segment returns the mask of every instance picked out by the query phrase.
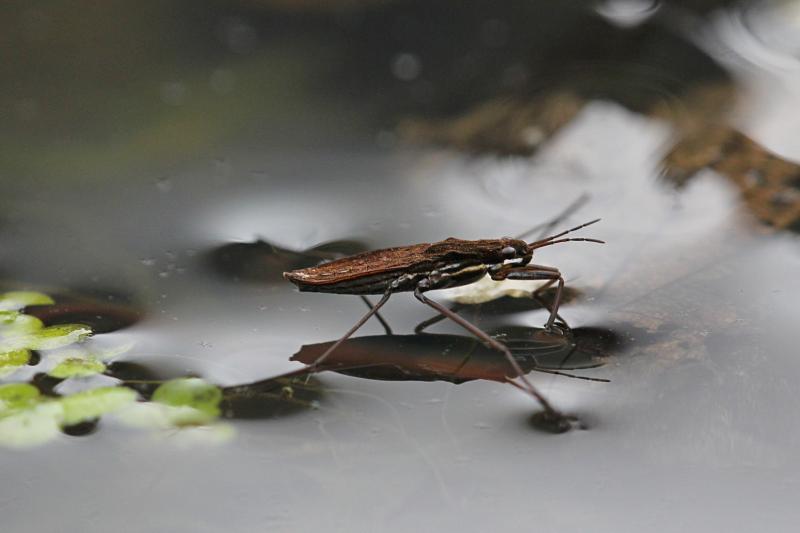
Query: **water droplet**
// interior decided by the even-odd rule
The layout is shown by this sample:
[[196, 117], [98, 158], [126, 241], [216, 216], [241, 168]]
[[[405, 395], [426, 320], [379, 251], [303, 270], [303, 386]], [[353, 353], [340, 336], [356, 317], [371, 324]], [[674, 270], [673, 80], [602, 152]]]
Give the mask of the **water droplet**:
[[224, 95], [230, 93], [235, 89], [236, 81], [236, 77], [230, 70], [224, 69], [218, 69], [213, 71], [210, 77], [209, 84], [211, 88], [215, 93]]
[[418, 57], [409, 53], [403, 53], [396, 55], [392, 62], [391, 69], [394, 76], [403, 81], [411, 81], [415, 79], [420, 75], [422, 66]]
[[168, 105], [179, 106], [184, 105], [187, 95], [187, 90], [185, 85], [180, 82], [169, 82], [161, 84], [160, 94], [161, 100]]
[[258, 42], [258, 36], [256, 30], [248, 23], [244, 20], [238, 17], [230, 17], [223, 19], [218, 29], [218, 36], [223, 43], [233, 52], [240, 54], [248, 54], [254, 50]]
[[156, 260], [152, 258], [146, 258], [139, 261], [145, 266], [151, 267], [156, 264]]
[[432, 218], [439, 217], [441, 216], [441, 213], [434, 208], [432, 207], [429, 206], [425, 207], [424, 212], [423, 211], [424, 216]]
[[26, 9], [21, 14], [19, 21], [19, 25], [23, 38], [27, 41], [40, 43], [46, 41], [50, 32], [50, 28], [52, 24], [51, 16], [43, 10], [37, 9]]
[[380, 130], [376, 136], [376, 143], [378, 147], [386, 149], [393, 148], [397, 143], [397, 136], [394, 132], [387, 130]]
[[657, 11], [660, 7], [660, 0], [609, 0], [598, 5], [596, 9], [598, 13], [614, 23], [622, 27], [628, 27], [637, 25], [643, 22]]
[[488, 47], [496, 48], [504, 46], [508, 41], [509, 28], [507, 23], [504, 21], [496, 19], [490, 19], [482, 24], [480, 31], [481, 41]]
[[23, 121], [27, 121], [34, 120], [39, 114], [40, 107], [37, 101], [31, 98], [24, 98], [15, 103], [14, 109], [18, 118]]
[[159, 191], [163, 193], [167, 193], [171, 191], [173, 187], [173, 185], [170, 179], [166, 177], [161, 177], [156, 182], [156, 186]]

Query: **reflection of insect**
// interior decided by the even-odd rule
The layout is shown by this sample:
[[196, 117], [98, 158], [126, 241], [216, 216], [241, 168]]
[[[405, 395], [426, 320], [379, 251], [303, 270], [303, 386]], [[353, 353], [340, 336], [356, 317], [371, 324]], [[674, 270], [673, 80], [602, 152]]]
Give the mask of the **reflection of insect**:
[[556, 294], [545, 328], [549, 331], [554, 330], [564, 279], [557, 268], [531, 264], [534, 250], [554, 244], [571, 241], [604, 242], [596, 239], [584, 238], [562, 238], [567, 234], [599, 221], [597, 219], [543, 239], [528, 243], [523, 240], [508, 238], [481, 240], [463, 240], [451, 238], [439, 242], [384, 249], [353, 255], [317, 266], [284, 273], [284, 277], [296, 285], [300, 291], [358, 295], [381, 294], [382, 298], [340, 339], [332, 345], [303, 372], [314, 371], [336, 348], [356, 331], [385, 304], [393, 293], [413, 291], [416, 298], [458, 324], [493, 348], [503, 353], [524, 386], [520, 386], [541, 404], [549, 418], [559, 421], [566, 420], [528, 380], [507, 347], [447, 308], [425, 296], [426, 291], [466, 285], [477, 281], [487, 274], [494, 280], [547, 280], [545, 288], [557, 282]]

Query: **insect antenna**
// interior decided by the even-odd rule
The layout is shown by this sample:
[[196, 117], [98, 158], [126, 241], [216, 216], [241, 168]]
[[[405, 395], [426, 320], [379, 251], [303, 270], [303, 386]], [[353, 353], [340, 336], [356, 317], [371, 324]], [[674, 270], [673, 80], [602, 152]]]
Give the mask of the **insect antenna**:
[[538, 239], [542, 238], [544, 234], [561, 223], [583, 206], [590, 199], [590, 195], [587, 193], [582, 193], [579, 197], [563, 210], [560, 214], [548, 221], [537, 225], [521, 234], [514, 236], [514, 239], [518, 239], [521, 240], [533, 233], [539, 231]]
[[575, 241], [591, 242], [603, 244], [606, 242], [598, 239], [588, 238], [560, 238], [568, 234], [596, 223], [602, 219], [597, 219], [593, 220], [566, 230], [562, 232], [528, 244], [528, 252], [538, 248], [564, 242]]
[[561, 371], [557, 370], [550, 369], [543, 367], [533, 367], [532, 370], [538, 372], [545, 373], [567, 377], [575, 379], [597, 382], [609, 383], [611, 381], [609, 379], [589, 377], [587, 376], [582, 376]]

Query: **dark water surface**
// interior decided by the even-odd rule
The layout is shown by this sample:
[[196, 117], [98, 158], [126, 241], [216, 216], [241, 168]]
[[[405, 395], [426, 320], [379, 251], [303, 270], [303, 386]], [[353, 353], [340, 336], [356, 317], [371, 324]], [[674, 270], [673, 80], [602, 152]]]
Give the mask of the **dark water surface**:
[[[219, 90], [247, 100], [230, 113], [234, 122], [250, 112], [256, 123], [201, 140], [190, 138], [205, 123], [164, 135], [172, 155], [101, 132], [92, 140], [85, 127], [54, 149], [53, 133], [31, 133], [24, 152], [0, 167], [0, 274], [7, 285], [115, 298], [131, 326], [100, 335], [117, 343], [134, 343], [116, 368], [140, 377], [139, 364], [159, 380], [194, 374], [225, 388], [251, 383], [300, 367], [302, 347], [335, 340], [366, 311], [355, 296], [300, 293], [276, 274], [334, 254], [456, 237], [485, 239], [517, 234], [554, 216], [584, 192], [591, 200], [563, 224], [603, 217], [584, 234], [606, 240], [606, 246], [574, 243], [537, 250], [536, 262], [559, 267], [574, 293], [561, 309], [584, 351], [574, 365], [602, 362], [604, 366], [574, 372], [611, 381], [606, 384], [532, 372], [529, 377], [556, 406], [579, 417], [586, 428], [551, 436], [531, 424], [538, 407], [526, 395], [491, 378], [456, 384], [326, 372], [312, 382], [311, 409], [285, 409], [277, 415], [254, 400], [216, 425], [154, 431], [132, 428], [110, 414], [87, 436], [60, 435], [44, 445], [0, 451], [2, 531], [361, 531], [522, 530], [563, 531], [794, 531], [800, 487], [797, 338], [800, 248], [796, 232], [770, 227], [744, 199], [735, 179], [709, 166], [679, 189], [664, 181], [662, 164], [675, 134], [675, 124], [609, 98], [589, 97], [574, 117], [529, 155], [511, 157], [403, 144], [393, 130], [370, 123], [371, 111], [331, 89], [332, 95], [295, 93], [292, 68], [247, 80], [283, 53], [316, 74], [322, 54], [302, 39], [272, 47], [263, 16], [240, 6], [210, 12], [224, 22], [229, 47], [246, 47], [251, 30], [261, 39], [237, 57], [205, 55], [199, 65], [153, 68], [150, 91], [189, 114], [198, 90], [191, 80], [214, 76]], [[800, 160], [799, 6], [775, 3], [728, 7], [680, 30], [720, 64], [740, 96], [726, 123], [790, 162]], [[541, 327], [548, 315], [534, 304], [506, 313], [500, 304], [463, 312], [490, 330], [512, 326]], [[383, 312], [400, 340], [432, 312], [407, 293], [393, 296]], [[459, 349], [471, 340], [407, 340], [426, 365]], [[140, 127], [122, 111], [94, 117], [106, 129]], [[26, 101], [17, 86], [8, 98], [47, 116], [46, 100]], [[367, 349], [402, 360], [389, 336]], [[603, 9], [637, 13], [637, 2], [612, 2]], [[400, 58], [395, 76], [411, 76], [414, 60]], [[431, 327], [433, 334], [464, 334], [447, 322]], [[376, 337], [384, 332], [374, 320], [356, 335]], [[230, 246], [262, 239], [256, 250]], [[507, 336], [533, 334], [538, 330], [513, 329]], [[3, 378], [3, 382], [25, 381], [26, 374]], [[215, 133], [225, 125], [208, 118]]]

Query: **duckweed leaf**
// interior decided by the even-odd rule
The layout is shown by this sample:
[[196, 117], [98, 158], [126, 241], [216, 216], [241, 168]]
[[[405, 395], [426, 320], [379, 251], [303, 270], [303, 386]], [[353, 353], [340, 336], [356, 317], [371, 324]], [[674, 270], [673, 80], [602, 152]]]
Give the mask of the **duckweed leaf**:
[[188, 406], [172, 406], [159, 403], [138, 402], [123, 409], [116, 415], [120, 421], [130, 426], [143, 429], [168, 430], [181, 429], [177, 435], [173, 430], [169, 434], [170, 442], [182, 445], [209, 444], [216, 444], [228, 441], [235, 436], [235, 430], [232, 426], [213, 421], [208, 414]]
[[26, 349], [15, 349], [17, 350], [0, 351], [0, 377], [8, 376], [19, 368], [27, 364], [30, 359], [31, 355], [30, 351]]
[[47, 354], [60, 360], [73, 359], [89, 359], [106, 362], [111, 360], [127, 352], [133, 347], [134, 343], [127, 343], [122, 345], [103, 348], [94, 345], [93, 341], [76, 347], [69, 346]]
[[166, 382], [158, 387], [152, 397], [152, 401], [182, 409], [173, 411], [172, 417], [174, 425], [183, 425], [204, 424], [214, 419], [220, 415], [219, 405], [222, 399], [222, 392], [220, 388], [199, 378], [181, 378]]
[[0, 294], [0, 309], [7, 310], [18, 310], [31, 305], [50, 305], [55, 303], [53, 299], [47, 295], [39, 292], [31, 291], [12, 291]]
[[60, 434], [60, 425], [63, 415], [62, 405], [56, 401], [43, 401], [34, 404], [29, 407], [13, 411], [7, 416], [0, 418], [0, 445], [11, 447], [25, 447], [40, 444], [48, 441]]
[[89, 390], [61, 398], [59, 402], [63, 408], [63, 425], [71, 425], [96, 418], [104, 414], [112, 412], [136, 401], [137, 393], [131, 389], [124, 387], [103, 387]]
[[83, 340], [92, 334], [92, 330], [87, 326], [80, 324], [66, 324], [47, 327], [36, 332], [25, 336], [22, 340], [26, 343], [24, 347], [37, 350], [50, 350], [60, 348]]
[[5, 335], [18, 335], [33, 332], [43, 328], [43, 324], [40, 319], [34, 316], [21, 313], [14, 311], [0, 311], [0, 334]]
[[104, 363], [93, 358], [79, 357], [70, 357], [65, 359], [55, 366], [48, 374], [53, 377], [63, 379], [74, 377], [85, 377], [101, 373], [105, 371], [106, 367]]
[[39, 390], [33, 385], [26, 383], [9, 383], [11, 384], [0, 385], [0, 417], [14, 410], [25, 408], [31, 406], [39, 400], [40, 396]]

